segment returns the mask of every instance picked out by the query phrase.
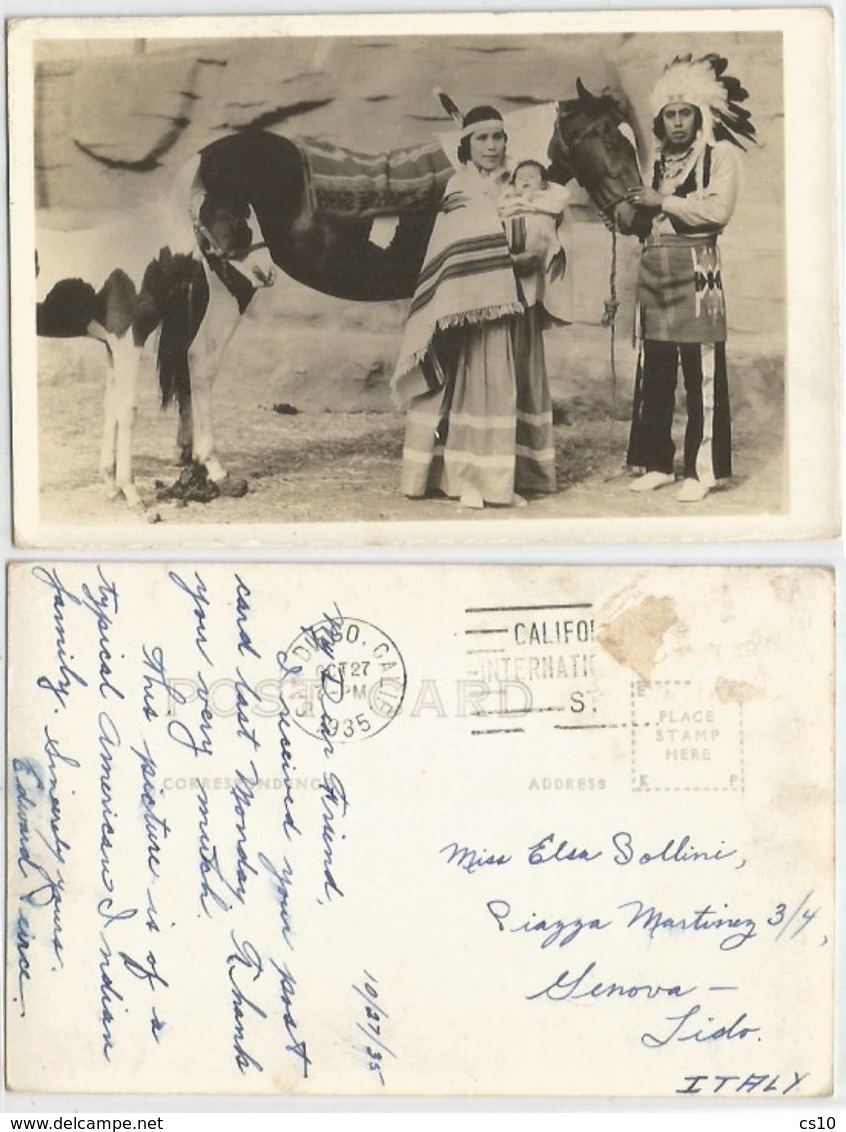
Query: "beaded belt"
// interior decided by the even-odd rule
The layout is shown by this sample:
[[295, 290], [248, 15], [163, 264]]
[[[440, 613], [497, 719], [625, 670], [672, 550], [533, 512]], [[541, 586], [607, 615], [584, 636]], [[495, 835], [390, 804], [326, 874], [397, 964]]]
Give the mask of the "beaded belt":
[[644, 247], [696, 247], [715, 246], [717, 239], [717, 233], [684, 235], [667, 233], [646, 237], [643, 242]]

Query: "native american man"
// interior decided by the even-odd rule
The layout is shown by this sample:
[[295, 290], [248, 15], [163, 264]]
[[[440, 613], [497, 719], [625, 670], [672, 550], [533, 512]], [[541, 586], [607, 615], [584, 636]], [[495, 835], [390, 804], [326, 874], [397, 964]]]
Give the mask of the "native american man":
[[675, 483], [672, 426], [679, 359], [686, 391], [687, 421], [684, 445], [684, 479], [676, 498], [683, 502], [699, 502], [718, 482], [731, 476], [731, 427], [726, 362], [726, 318], [718, 239], [733, 214], [739, 183], [739, 151], [756, 136], [748, 111], [737, 105], [749, 96], [736, 78], [726, 74], [727, 60], [712, 53], [696, 60], [689, 55], [673, 59], [652, 91], [651, 108], [657, 146], [650, 185], [629, 191], [629, 202], [653, 215], [650, 235], [644, 241], [637, 288], [639, 353], [627, 463], [645, 472], [631, 484], [631, 491], [646, 492]]

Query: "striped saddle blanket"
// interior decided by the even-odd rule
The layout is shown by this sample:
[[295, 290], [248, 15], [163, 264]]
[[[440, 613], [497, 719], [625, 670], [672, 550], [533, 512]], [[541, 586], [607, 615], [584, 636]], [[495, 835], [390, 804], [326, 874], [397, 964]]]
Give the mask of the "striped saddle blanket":
[[302, 138], [295, 140], [303, 159], [307, 197], [312, 212], [348, 218], [369, 218], [420, 210], [437, 204], [454, 169], [441, 146], [435, 142], [378, 154], [362, 154], [319, 139]]

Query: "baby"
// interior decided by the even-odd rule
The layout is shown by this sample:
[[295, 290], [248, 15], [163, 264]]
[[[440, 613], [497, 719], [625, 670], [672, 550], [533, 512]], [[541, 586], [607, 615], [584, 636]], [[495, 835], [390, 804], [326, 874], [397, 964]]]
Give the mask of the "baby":
[[535, 160], [524, 160], [516, 166], [508, 184], [499, 197], [498, 205], [500, 214], [505, 224], [509, 245], [527, 305], [541, 302], [558, 321], [572, 321], [570, 286], [565, 291], [555, 284], [563, 283], [567, 260], [562, 238], [562, 227], [569, 193], [563, 186], [549, 183], [543, 166]]

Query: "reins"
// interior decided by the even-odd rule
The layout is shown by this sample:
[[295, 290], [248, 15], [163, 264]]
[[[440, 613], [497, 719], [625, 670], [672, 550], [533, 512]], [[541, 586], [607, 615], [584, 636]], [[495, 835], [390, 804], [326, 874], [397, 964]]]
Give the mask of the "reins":
[[612, 420], [616, 420], [617, 398], [616, 342], [616, 318], [619, 307], [619, 303], [617, 295], [617, 228], [615, 220], [612, 216], [611, 238], [612, 237], [610, 270], [609, 275], [609, 298], [605, 300], [602, 320], [602, 326], [610, 328], [610, 353], [612, 410]]

